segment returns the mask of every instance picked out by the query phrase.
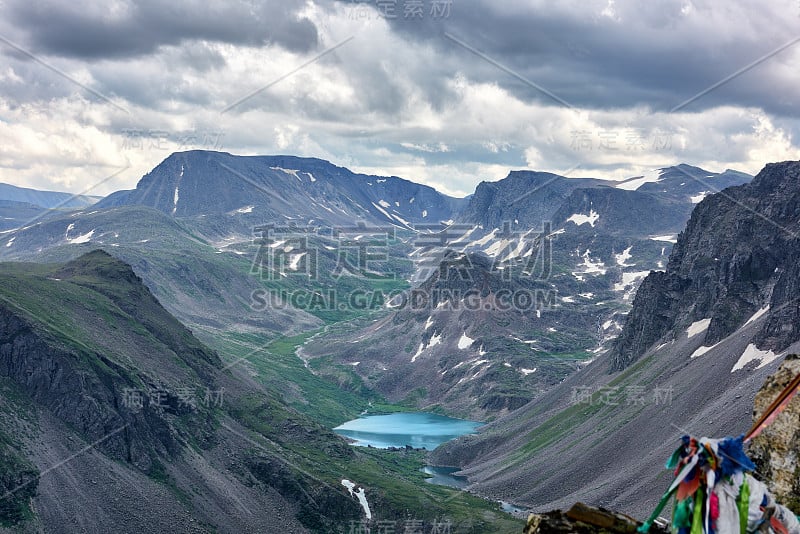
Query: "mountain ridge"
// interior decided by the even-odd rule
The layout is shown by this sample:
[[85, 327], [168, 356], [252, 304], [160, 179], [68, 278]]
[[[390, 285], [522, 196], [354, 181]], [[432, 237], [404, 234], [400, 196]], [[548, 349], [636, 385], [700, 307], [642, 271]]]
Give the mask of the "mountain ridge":
[[190, 151], [172, 154], [142, 178], [135, 189], [127, 193], [120, 192], [98, 203], [99, 208], [123, 204], [145, 205], [174, 216], [185, 217], [214, 214], [221, 215], [235, 212], [296, 221], [301, 225], [315, 220], [336, 224], [352, 223], [357, 220], [408, 228], [412, 223], [437, 222], [450, 219], [463, 200], [446, 196], [430, 187], [394, 176], [383, 177], [358, 174], [321, 159], [290, 156], [237, 156], [222, 152]]
[[10, 184], [0, 183], [0, 199], [18, 202], [23, 202], [49, 209], [53, 208], [74, 209], [85, 208], [99, 201], [103, 197], [64, 192], [41, 190], [16, 186]]
[[[487, 425], [475, 436], [463, 437], [442, 446], [433, 453], [434, 463], [460, 467], [470, 481], [470, 490], [539, 510], [568, 507], [578, 500], [644, 517], [652, 510], [670, 479], [660, 467], [683, 434], [718, 437], [743, 433], [750, 427], [753, 400], [764, 379], [774, 371], [785, 355], [799, 350], [800, 338], [792, 327], [796, 306], [788, 305], [800, 297], [794, 282], [797, 246], [796, 232], [800, 211], [800, 161], [767, 164], [750, 185], [739, 185], [705, 197], [696, 206], [671, 255], [666, 271], [650, 273], [637, 291], [633, 307], [613, 348], [599, 355], [596, 360], [518, 410]], [[620, 354], [620, 346], [630, 349]]]
[[622, 369], [678, 324], [711, 319], [703, 339], [709, 347], [727, 336], [762, 308], [770, 309], [769, 320], [757, 337], [756, 342], [767, 349], [782, 350], [800, 337], [793, 325], [796, 318], [789, 304], [799, 296], [794, 278], [799, 251], [797, 242], [798, 228], [796, 219], [800, 211], [797, 206], [800, 189], [796, 186], [800, 168], [797, 162], [767, 164], [750, 184], [733, 187], [706, 198], [698, 204], [673, 249], [664, 274], [650, 274], [635, 299], [632, 312], [613, 348], [615, 370]]

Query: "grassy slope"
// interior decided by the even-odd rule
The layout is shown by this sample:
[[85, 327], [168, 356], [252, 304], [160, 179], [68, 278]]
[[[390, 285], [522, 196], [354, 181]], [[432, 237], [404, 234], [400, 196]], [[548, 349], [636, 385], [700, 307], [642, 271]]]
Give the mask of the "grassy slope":
[[[377, 517], [399, 519], [398, 511], [408, 510], [412, 517], [429, 521], [449, 518], [456, 529], [452, 532], [518, 532], [521, 523], [501, 511], [497, 504], [461, 491], [425, 483], [426, 476], [421, 471], [427, 460], [423, 452], [394, 452], [362, 448], [355, 449], [355, 458], [334, 457], [324, 444], [312, 443], [291, 446], [301, 467], [332, 485], [337, 485], [344, 477], [368, 488], [367, 496]], [[215, 346], [229, 364], [246, 356], [248, 366], [259, 381], [282, 392], [289, 405], [329, 428], [355, 417], [364, 410], [379, 411], [402, 411], [410, 408], [386, 403], [380, 397], [366, 389], [359, 389], [358, 393], [341, 388], [312, 373], [295, 353], [296, 349], [316, 332], [308, 332], [300, 335], [272, 340], [242, 335], [218, 337]], [[281, 425], [279, 421], [268, 421], [258, 406], [249, 406], [246, 413], [236, 414], [248, 427], [262, 435], [273, 435]], [[342, 366], [344, 372], [350, 372], [356, 388], [363, 387], [355, 374]]]
[[[252, 364], [264, 383], [274, 388], [282, 384], [297, 388], [303, 394], [294, 399], [284, 394], [291, 406], [287, 407], [279, 399], [281, 395], [239, 399], [227, 411], [254, 433], [253, 440], [279, 446], [267, 445], [293, 466], [334, 487], [338, 487], [341, 478], [348, 478], [366, 486], [377, 517], [398, 518], [407, 510], [420, 520], [449, 518], [458, 526], [457, 532], [514, 532], [520, 526], [501, 512], [495, 504], [451, 489], [424, 484], [419, 470], [424, 461], [423, 456], [364, 450], [332, 457], [327, 451], [348, 446], [290, 407], [295, 406], [327, 426], [351, 417], [364, 407], [369, 392], [343, 390], [313, 375], [294, 354], [294, 348], [311, 334], [270, 341], [266, 351], [255, 352]], [[71, 279], [57, 279], [66, 273], [60, 266], [4, 263], [0, 269], [0, 297], [7, 306], [33, 322], [35, 329], [54, 343], [80, 355], [86, 364], [96, 364], [94, 353], [113, 354], [115, 361], [130, 369], [130, 380], [136, 381], [136, 349], [118, 340], [143, 338], [163, 348], [163, 339], [172, 339], [170, 350], [161, 349], [158, 353], [171, 359], [171, 364], [183, 368], [194, 363], [205, 369], [207, 362], [186, 361], [192, 354], [207, 355], [207, 351], [175, 321], [160, 317], [159, 323], [169, 323], [158, 333], [158, 323], [146, 319], [156, 311], [147, 306], [130, 305], [142, 302], [141, 296], [126, 295], [127, 287], [109, 281], [107, 270], [115, 271], [115, 261], [101, 256], [98, 269], [71, 273]], [[218, 346], [225, 362], [245, 356], [261, 339], [230, 335], [222, 338]], [[25, 471], [24, 457], [14, 458], [4, 453], [3, 460], [17, 471]], [[304, 427], [300, 437], [282, 432], [287, 424]], [[11, 396], [4, 390], [3, 401], [6, 407]], [[154, 328], [160, 339], [153, 338]], [[10, 450], [4, 442], [2, 451]]]
[[15, 443], [13, 436], [26, 432], [26, 425], [35, 425], [35, 417], [29, 402], [14, 383], [5, 377], [0, 377], [0, 496], [4, 496], [6, 492], [14, 491], [8, 497], [0, 499], [0, 526], [10, 526], [17, 522], [34, 517], [29, 501], [36, 491], [37, 485], [32, 482], [24, 486], [29, 481], [38, 477], [39, 473], [35, 466], [28, 461], [24, 454]]

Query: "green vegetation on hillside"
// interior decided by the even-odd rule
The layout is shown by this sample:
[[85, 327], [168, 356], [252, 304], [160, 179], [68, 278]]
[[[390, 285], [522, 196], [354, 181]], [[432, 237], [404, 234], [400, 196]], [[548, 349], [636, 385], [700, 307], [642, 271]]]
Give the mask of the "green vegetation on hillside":
[[[317, 331], [281, 338], [252, 334], [203, 331], [217, 352], [210, 350], [160, 306], [129, 267], [102, 252], [94, 252], [65, 265], [0, 264], [0, 310], [15, 322], [32, 347], [30, 356], [44, 363], [36, 372], [47, 374], [45, 367], [59, 367], [64, 376], [79, 376], [62, 391], [41, 387], [34, 390], [17, 375], [10, 378], [17, 385], [0, 395], [0, 422], [11, 416], [18, 424], [25, 413], [15, 408], [14, 395], [45, 410], [57, 405], [68, 428], [95, 442], [104, 429], [91, 425], [97, 416], [116, 428], [123, 420], [137, 429], [125, 435], [124, 442], [104, 441], [97, 450], [165, 485], [185, 506], [192, 506], [191, 491], [171, 477], [168, 466], [188, 447], [201, 456], [238, 430], [231, 429], [230, 421], [245, 428], [248, 452], [232, 456], [234, 473], [249, 483], [263, 484], [264, 491], [276, 490], [297, 506], [296, 517], [315, 532], [335, 532], [349, 520], [359, 518], [360, 509], [340, 483], [345, 477], [365, 487], [376, 519], [401, 520], [410, 514], [421, 520], [451, 520], [455, 532], [516, 532], [520, 526], [495, 504], [459, 491], [425, 484], [421, 469], [425, 459], [421, 453], [380, 451], [353, 448], [329, 430], [371, 406], [395, 410], [342, 365], [337, 383], [307, 367], [295, 351]], [[21, 435], [4, 432], [0, 434], [0, 488], [14, 488], [38, 473], [19, 445]], [[195, 390], [211, 387], [218, 379], [237, 384], [222, 406], [193, 410], [181, 405], [172, 390], [179, 387]], [[120, 405], [122, 388], [164, 388], [166, 406], [159, 408], [146, 404], [138, 417]], [[30, 499], [36, 495], [36, 484], [28, 484], [4, 501], [1, 518], [7, 525], [31, 518]], [[248, 372], [264, 389], [247, 382]], [[135, 451], [135, 459], [119, 454], [124, 450]]]

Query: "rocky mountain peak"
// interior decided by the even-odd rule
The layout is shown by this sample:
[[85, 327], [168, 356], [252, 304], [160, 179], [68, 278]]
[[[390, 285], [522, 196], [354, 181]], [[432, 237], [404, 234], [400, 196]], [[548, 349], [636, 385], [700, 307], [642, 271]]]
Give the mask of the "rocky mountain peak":
[[409, 229], [413, 223], [436, 223], [453, 218], [463, 201], [442, 194], [430, 187], [393, 176], [384, 177], [359, 174], [321, 159], [283, 155], [265, 156], [238, 156], [223, 152], [196, 150], [172, 154], [141, 179], [135, 190], [111, 195], [96, 205], [101, 208], [123, 205], [142, 205], [154, 208], [174, 217], [195, 217], [212, 216], [232, 219], [232, 224], [215, 226], [218, 233], [221, 226], [235, 227], [236, 231], [242, 232], [249, 227], [267, 220], [290, 221], [300, 224], [352, 225], [357, 220]]
[[800, 299], [800, 285], [797, 281], [800, 274], [800, 242], [798, 238], [800, 226], [800, 162], [784, 162], [766, 166], [751, 183], [729, 188], [709, 196], [697, 205], [684, 231], [680, 234], [664, 273], [651, 273], [640, 288], [622, 332], [612, 348], [612, 370], [622, 370], [668, 333], [677, 336], [691, 324], [708, 319], [709, 323], [704, 335], [704, 346], [710, 346], [730, 335], [758, 313], [769, 313], [769, 318], [753, 340], [759, 348], [779, 351], [800, 338], [797, 322], [800, 313], [794, 303]]

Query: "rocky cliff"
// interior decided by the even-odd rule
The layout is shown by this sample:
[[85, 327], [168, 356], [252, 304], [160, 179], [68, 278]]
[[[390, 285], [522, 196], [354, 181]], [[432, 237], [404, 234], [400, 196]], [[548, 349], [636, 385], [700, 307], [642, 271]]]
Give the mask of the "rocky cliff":
[[462, 222], [480, 225], [487, 229], [500, 228], [505, 222], [517, 220], [524, 227], [539, 227], [543, 221], [549, 221], [562, 202], [569, 196], [572, 191], [580, 187], [596, 187], [610, 184], [606, 181], [591, 179], [572, 179], [546, 172], [518, 171], [511, 171], [506, 178], [497, 182], [481, 182], [477, 187], [474, 194], [458, 218]]
[[784, 162], [767, 165], [749, 184], [732, 187], [706, 198], [698, 204], [674, 247], [665, 272], [650, 274], [637, 293], [632, 310], [612, 350], [612, 371], [626, 368], [667, 333], [674, 336], [696, 321], [711, 320], [703, 336], [704, 346], [711, 346], [730, 335], [761, 310], [769, 316], [753, 340], [760, 349], [780, 351], [800, 338], [800, 309], [796, 304], [800, 295], [800, 162]]
[[[796, 396], [782, 413], [758, 436], [751, 442], [748, 452], [758, 467], [758, 473], [768, 485], [778, 501], [800, 514], [800, 397]], [[756, 420], [770, 404], [800, 371], [800, 356], [793, 354], [788, 356], [778, 370], [768, 378], [756, 396], [753, 415]]]
[[[159, 304], [130, 266], [99, 250], [62, 265], [0, 264], [0, 520], [0, 532], [5, 525], [25, 530], [106, 532], [123, 524], [128, 532], [141, 530], [203, 532], [219, 529], [302, 532], [306, 526], [325, 531], [334, 529], [333, 521], [359, 518], [359, 507], [341, 490], [312, 477], [297, 467], [297, 460], [287, 460], [286, 451], [299, 443], [318, 446], [330, 457], [346, 461], [353, 453], [343, 441], [288, 410], [263, 389], [231, 379], [217, 354], [203, 345]], [[255, 426], [255, 418], [281, 437], [253, 453], [250, 449], [265, 437]], [[240, 517], [243, 507], [253, 512]]]
[[[635, 534], [642, 523], [626, 515], [596, 507], [588, 506], [582, 503], [577, 503], [565, 512], [559, 511], [553, 511], [542, 514], [530, 514], [522, 534]], [[667, 534], [668, 530], [658, 525], [653, 525], [650, 529], [650, 534]]]
[[[781, 414], [759, 435], [750, 444], [747, 452], [757, 465], [758, 477], [767, 484], [776, 501], [790, 508], [796, 513], [800, 510], [800, 465], [798, 461], [800, 454], [800, 400], [793, 400]], [[568, 511], [556, 510], [541, 514], [530, 514], [523, 534], [624, 533], [633, 534], [641, 523], [625, 515], [576, 502]], [[800, 356], [791, 353], [773, 375], [768, 377], [756, 396], [753, 414], [754, 422], [800, 371]], [[669, 532], [661, 525], [655, 524], [650, 528], [651, 533]]]

